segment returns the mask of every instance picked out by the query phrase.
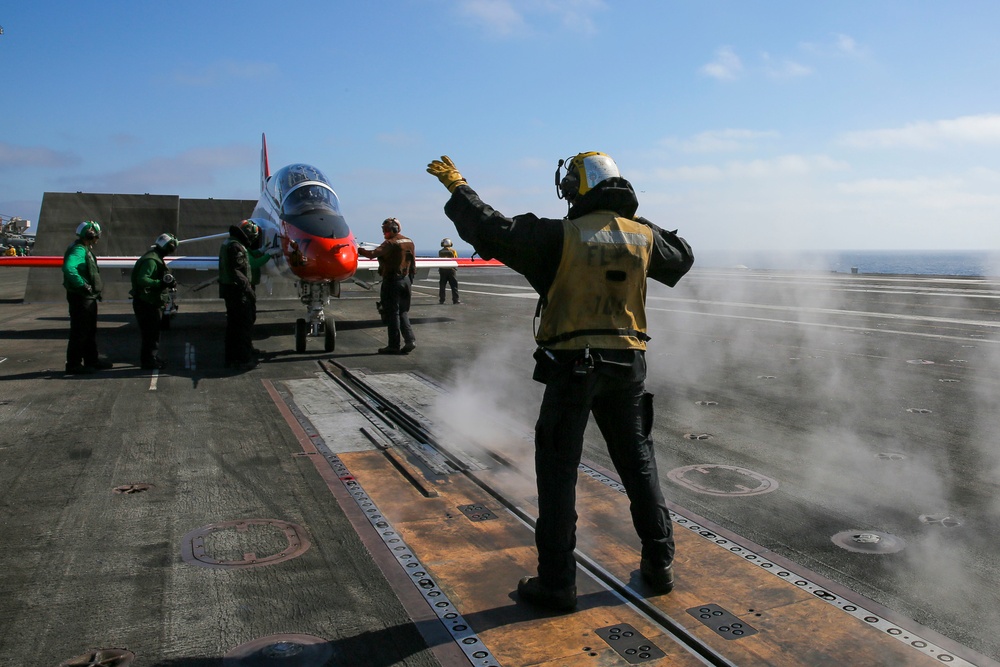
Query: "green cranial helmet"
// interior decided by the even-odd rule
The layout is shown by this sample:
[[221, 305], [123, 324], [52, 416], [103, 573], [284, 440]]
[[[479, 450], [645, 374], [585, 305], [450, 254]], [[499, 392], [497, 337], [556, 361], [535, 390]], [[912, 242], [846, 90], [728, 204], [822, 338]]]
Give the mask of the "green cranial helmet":
[[[560, 160], [557, 168], [556, 175], [557, 197], [572, 202], [578, 197], [584, 195], [604, 180], [621, 176], [616, 164], [610, 156], [600, 152], [593, 151], [581, 153], [565, 160]], [[560, 170], [565, 164], [566, 170], [566, 175], [560, 179]]]
[[169, 233], [163, 233], [155, 240], [154, 245], [158, 248], [165, 254], [169, 254], [176, 250], [178, 243], [177, 237]]
[[79, 224], [76, 229], [76, 235], [82, 240], [89, 240], [99, 238], [101, 234], [101, 226], [95, 221], [84, 221]]

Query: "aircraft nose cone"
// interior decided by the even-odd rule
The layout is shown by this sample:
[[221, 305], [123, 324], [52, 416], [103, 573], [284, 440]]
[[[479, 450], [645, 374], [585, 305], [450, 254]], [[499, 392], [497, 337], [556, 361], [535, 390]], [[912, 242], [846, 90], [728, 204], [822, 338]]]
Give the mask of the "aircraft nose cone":
[[325, 276], [329, 276], [338, 281], [347, 279], [354, 274], [357, 264], [357, 251], [355, 245], [345, 240], [341, 240], [332, 243], [325, 249], [318, 253], [316, 258], [319, 271]]
[[326, 239], [313, 237], [308, 239], [300, 239], [296, 241], [289, 254], [289, 265], [294, 273], [302, 280], [314, 282], [319, 281], [342, 281], [352, 277], [357, 267], [357, 250], [351, 238], [333, 239]]

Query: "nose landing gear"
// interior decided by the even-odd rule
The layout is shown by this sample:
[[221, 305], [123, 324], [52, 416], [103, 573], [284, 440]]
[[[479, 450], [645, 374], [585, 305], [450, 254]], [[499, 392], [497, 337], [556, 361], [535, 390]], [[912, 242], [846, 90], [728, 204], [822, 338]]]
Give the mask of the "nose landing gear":
[[325, 313], [324, 306], [329, 300], [330, 296], [339, 297], [340, 289], [339, 283], [329, 283], [308, 283], [298, 282], [300, 299], [308, 308], [308, 318], [298, 318], [295, 323], [295, 352], [300, 353], [305, 353], [308, 337], [323, 337], [325, 353], [334, 351], [336, 343], [336, 332], [334, 318]]

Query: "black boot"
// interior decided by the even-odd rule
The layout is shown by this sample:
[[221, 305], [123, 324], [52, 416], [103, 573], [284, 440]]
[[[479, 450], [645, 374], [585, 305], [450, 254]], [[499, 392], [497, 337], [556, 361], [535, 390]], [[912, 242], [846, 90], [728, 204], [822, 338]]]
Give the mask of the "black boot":
[[646, 559], [642, 559], [640, 565], [640, 571], [642, 578], [655, 594], [660, 595], [671, 592], [674, 586], [674, 577], [672, 564], [661, 566], [654, 565], [652, 561]]
[[533, 605], [557, 611], [569, 612], [576, 608], [577, 600], [577, 593], [576, 586], [572, 585], [564, 588], [549, 588], [541, 583], [539, 577], [524, 577], [519, 581], [517, 591], [521, 599]]

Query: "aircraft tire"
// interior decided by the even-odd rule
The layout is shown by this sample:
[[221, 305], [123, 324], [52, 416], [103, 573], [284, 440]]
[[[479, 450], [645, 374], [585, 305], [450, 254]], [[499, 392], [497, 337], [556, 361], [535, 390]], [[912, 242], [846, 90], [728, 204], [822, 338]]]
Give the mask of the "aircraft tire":
[[295, 349], [297, 353], [304, 353], [306, 350], [307, 328], [306, 319], [300, 318], [295, 321]]
[[326, 318], [324, 325], [324, 350], [327, 352], [332, 352], [335, 350], [336, 340], [336, 333], [335, 324], [332, 318]]

